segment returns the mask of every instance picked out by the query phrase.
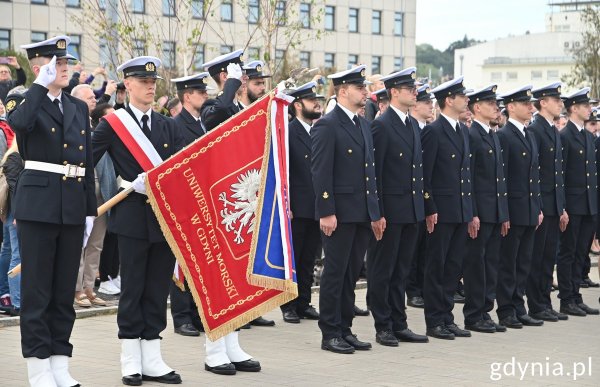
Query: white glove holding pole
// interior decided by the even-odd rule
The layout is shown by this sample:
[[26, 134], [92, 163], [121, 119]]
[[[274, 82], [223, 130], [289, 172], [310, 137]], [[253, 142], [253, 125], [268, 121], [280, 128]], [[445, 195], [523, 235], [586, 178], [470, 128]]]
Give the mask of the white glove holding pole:
[[234, 63], [230, 63], [227, 67], [227, 79], [233, 78], [239, 80], [241, 80], [243, 73], [241, 68], [239, 64]]
[[87, 242], [91, 234], [93, 227], [94, 222], [96, 217], [94, 216], [86, 216], [83, 243], [83, 248], [85, 248], [87, 244]]
[[58, 59], [54, 55], [50, 62], [42, 66], [41, 67], [38, 75], [34, 83], [38, 84], [46, 88], [53, 82], [55, 81], [57, 75], [56, 66], [56, 60]]
[[146, 185], [145, 187], [146, 173], [144, 172], [140, 174], [139, 174], [137, 178], [133, 181], [131, 186], [135, 192], [145, 195], [146, 195]]

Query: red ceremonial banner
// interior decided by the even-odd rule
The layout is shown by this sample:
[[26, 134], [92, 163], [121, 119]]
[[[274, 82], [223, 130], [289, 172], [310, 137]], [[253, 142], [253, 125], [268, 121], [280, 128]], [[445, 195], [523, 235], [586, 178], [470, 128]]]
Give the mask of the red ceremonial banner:
[[270, 135], [269, 108], [272, 97], [269, 94], [147, 173], [148, 197], [168, 242], [183, 272], [198, 307], [207, 336], [212, 340], [216, 340], [270, 310], [294, 298], [295, 294], [248, 284], [247, 272], [256, 218], [255, 213], [263, 182], [260, 174]]

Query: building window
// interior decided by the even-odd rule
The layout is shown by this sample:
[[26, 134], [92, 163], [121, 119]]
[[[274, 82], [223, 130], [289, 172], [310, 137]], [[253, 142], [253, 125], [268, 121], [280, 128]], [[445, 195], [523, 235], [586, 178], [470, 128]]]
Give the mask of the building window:
[[491, 72], [490, 76], [492, 77], [490, 78], [492, 82], [497, 82], [502, 81], [502, 73], [500, 72]]
[[162, 0], [162, 11], [164, 16], [175, 16], [176, 14], [176, 7], [175, 0]]
[[547, 79], [550, 80], [558, 80], [559, 78], [559, 71], [557, 70], [548, 70], [547, 73]]
[[372, 59], [372, 63], [371, 68], [372, 74], [377, 74], [381, 73], [381, 56], [373, 56]]
[[249, 61], [252, 60], [260, 60], [260, 49], [256, 47], [249, 47], [246, 51], [247, 56]]
[[404, 68], [404, 58], [402, 57], [395, 57], [394, 60], [394, 71], [398, 71]]
[[248, 3], [248, 22], [251, 24], [257, 24], [259, 20], [260, 16], [260, 5], [259, 0], [249, 0]]
[[532, 70], [531, 73], [531, 79], [534, 80], [540, 80], [543, 78], [543, 74], [541, 70]]
[[233, 46], [227, 45], [221, 45], [220, 48], [220, 54], [222, 55], [230, 53], [233, 51]]
[[31, 0], [31, 3], [34, 4], [45, 5], [47, 4], [47, 0]]
[[335, 29], [335, 7], [333, 6], [326, 6], [325, 9], [325, 24], [324, 29], [330, 31], [334, 31]]
[[192, 17], [196, 19], [204, 19], [205, 15], [204, 14], [204, 1], [202, 0], [192, 0], [191, 3], [191, 7]]
[[403, 36], [403, 18], [404, 14], [401, 12], [395, 12], [394, 21], [394, 35], [399, 36]]
[[233, 21], [233, 5], [231, 0], [223, 0], [220, 11], [221, 13], [221, 20], [229, 22]]
[[285, 25], [286, 21], [286, 1], [281, 1], [281, 0], [276, 2], [275, 11], [275, 20], [277, 25], [281, 26]]
[[110, 62], [110, 52], [108, 44], [106, 39], [104, 38], [100, 38], [99, 41], [99, 56], [100, 66], [104, 67], [108, 65]]
[[140, 14], [145, 12], [145, 0], [132, 0], [131, 7], [132, 5], [132, 12], [135, 13], [140, 13]]
[[348, 63], [350, 68], [354, 67], [354, 66], [358, 65], [359, 56], [355, 54], [349, 54], [348, 57]]
[[335, 66], [335, 54], [333, 53], [325, 53], [324, 60], [324, 67], [327, 69], [333, 69]]
[[301, 51], [299, 55], [300, 63], [301, 66], [303, 67], [310, 68], [310, 59], [311, 55], [310, 52], [306, 51]]
[[141, 39], [134, 39], [132, 47], [133, 49], [133, 55], [136, 56], [142, 56], [146, 55], [146, 41]]
[[518, 78], [518, 73], [513, 71], [508, 71], [506, 74], [506, 80], [509, 81], [516, 81]]
[[65, 0], [65, 5], [68, 7], [80, 8], [80, 0]]
[[72, 55], [78, 59], [81, 60], [81, 56], [80, 52], [81, 46], [81, 35], [70, 35], [71, 41], [67, 47], [68, 53]]
[[359, 32], [359, 10], [356, 8], [349, 8], [349, 21], [348, 28], [349, 32]]
[[45, 32], [38, 32], [32, 31], [31, 34], [31, 42], [34, 43], [40, 42], [45, 40], [47, 39], [46, 34]]
[[175, 67], [175, 59], [176, 53], [175, 51], [176, 47], [175, 42], [171, 41], [164, 41], [162, 47], [162, 64], [165, 68], [170, 69]]
[[11, 31], [9, 30], [4, 29], [0, 29], [0, 49], [5, 50], [7, 50], [11, 48]]
[[307, 28], [307, 29], [311, 27], [310, 17], [311, 11], [311, 5], [308, 3], [301, 3], [300, 6], [300, 21], [303, 28]]
[[377, 34], [377, 35], [381, 34], [381, 21], [382, 11], [377, 10], [373, 10], [372, 13], [372, 34]]
[[198, 44], [195, 51], [193, 67], [194, 71], [203, 71], [203, 65], [205, 62], [205, 45], [203, 44]]
[[275, 52], [275, 58], [277, 62], [278, 62], [284, 59], [285, 55], [285, 50], [280, 49], [276, 49]]

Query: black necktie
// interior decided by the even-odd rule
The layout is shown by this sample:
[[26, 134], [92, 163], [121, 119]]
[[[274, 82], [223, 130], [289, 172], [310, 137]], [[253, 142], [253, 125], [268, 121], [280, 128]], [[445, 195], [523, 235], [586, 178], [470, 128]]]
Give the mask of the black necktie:
[[141, 126], [142, 131], [147, 138], [150, 138], [150, 130], [148, 126], [148, 122], [149, 118], [148, 115], [144, 114], [142, 117], [142, 128]]
[[353, 119], [353, 121], [358, 129], [361, 129], [361, 126], [357, 115], [355, 115]]
[[62, 110], [60, 108], [60, 100], [57, 98], [53, 100], [53, 103], [56, 107], [59, 113], [62, 114]]

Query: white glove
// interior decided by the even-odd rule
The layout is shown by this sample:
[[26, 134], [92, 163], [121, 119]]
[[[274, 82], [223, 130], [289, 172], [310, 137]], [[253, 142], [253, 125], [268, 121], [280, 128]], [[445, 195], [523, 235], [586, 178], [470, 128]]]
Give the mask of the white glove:
[[230, 63], [227, 67], [227, 79], [233, 78], [239, 80], [241, 80], [243, 73], [241, 68], [239, 64], [234, 63]]
[[87, 244], [87, 242], [91, 234], [93, 227], [94, 222], [96, 217], [94, 216], [86, 216], [85, 225], [84, 235], [83, 240], [83, 248], [85, 248]]
[[34, 83], [35, 83], [47, 88], [51, 83], [55, 81], [57, 75], [56, 66], [56, 60], [58, 59], [54, 55], [50, 62], [42, 66], [41, 67], [38, 75]]
[[145, 187], [146, 173], [144, 172], [140, 174], [139, 174], [137, 178], [133, 181], [131, 185], [135, 192], [146, 195], [146, 185]]

